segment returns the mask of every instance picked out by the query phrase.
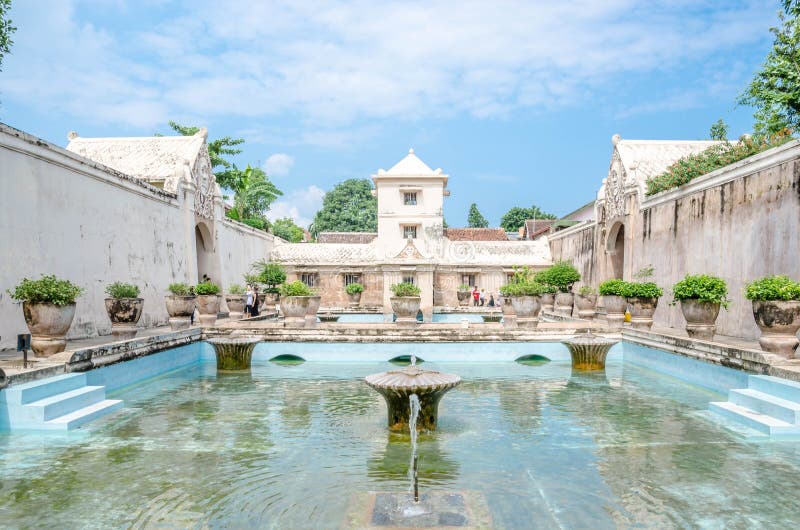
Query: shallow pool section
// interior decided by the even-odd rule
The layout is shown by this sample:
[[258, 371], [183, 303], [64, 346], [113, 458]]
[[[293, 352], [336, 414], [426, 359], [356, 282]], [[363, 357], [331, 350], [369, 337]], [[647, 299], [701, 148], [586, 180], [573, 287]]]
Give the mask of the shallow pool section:
[[[0, 434], [0, 518], [7, 527], [89, 528], [129, 527], [190, 528], [348, 528], [364, 508], [354, 500], [367, 491], [408, 492], [409, 436], [387, 432], [385, 404], [380, 396], [364, 384], [363, 376], [395, 367], [386, 361], [277, 364], [259, 359], [249, 373], [219, 375], [203, 353], [201, 360], [131, 386], [115, 386], [108, 395], [124, 401], [123, 411], [66, 435]], [[420, 492], [466, 492], [485, 503], [495, 528], [740, 527], [793, 527], [797, 525], [796, 493], [800, 487], [800, 451], [795, 443], [745, 443], [708, 418], [707, 405], [722, 395], [643, 366], [622, 360], [622, 354], [611, 356], [605, 373], [575, 374], [556, 345], [549, 345], [551, 361], [526, 365], [510, 362], [455, 362], [428, 360], [424, 367], [459, 374], [465, 381], [441, 401], [438, 431], [419, 436]], [[435, 358], [438, 346], [416, 345], [422, 357]], [[156, 354], [135, 369], [145, 372], [147, 362], [159, 362]]]

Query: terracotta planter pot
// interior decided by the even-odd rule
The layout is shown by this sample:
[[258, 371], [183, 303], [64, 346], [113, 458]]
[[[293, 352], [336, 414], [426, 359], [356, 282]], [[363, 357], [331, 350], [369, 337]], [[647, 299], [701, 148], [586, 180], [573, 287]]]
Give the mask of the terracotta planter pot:
[[555, 293], [545, 293], [541, 295], [541, 311], [554, 311], [555, 301], [555, 297], [556, 297]]
[[320, 306], [321, 300], [321, 296], [316, 295], [309, 297], [309, 304], [307, 308], [306, 318], [306, 322], [305, 327], [315, 327], [317, 323], [317, 314]]
[[720, 303], [702, 302], [696, 299], [685, 299], [681, 301], [681, 309], [687, 323], [685, 328], [689, 336], [695, 338], [705, 340], [712, 340], [715, 333], [716, 326], [715, 323], [720, 310]]
[[643, 329], [648, 330], [652, 328], [653, 322], [653, 315], [657, 307], [659, 298], [647, 298], [632, 297], [626, 299], [631, 308], [631, 326], [635, 329]]
[[420, 309], [421, 301], [421, 297], [417, 296], [410, 296], [408, 297], [390, 297], [390, 304], [393, 311], [397, 317], [396, 322], [398, 326], [417, 326], [417, 315]]
[[187, 296], [169, 295], [165, 297], [165, 306], [169, 315], [169, 322], [172, 330], [175, 331], [188, 328], [191, 322], [191, 317], [194, 311], [196, 304], [196, 296]]
[[513, 306], [509, 297], [503, 297], [501, 305], [501, 311], [503, 315], [503, 326], [506, 328], [510, 328], [512, 329], [517, 327], [516, 313], [514, 311]]
[[66, 335], [74, 318], [76, 303], [60, 306], [49, 303], [33, 303], [23, 302], [23, 315], [27, 326], [31, 334], [31, 347], [36, 357], [47, 357], [56, 353], [60, 353], [66, 349]]
[[306, 322], [306, 317], [312, 297], [308, 296], [287, 296], [280, 299], [280, 309], [284, 317], [284, 325], [288, 327], [303, 328]]
[[569, 292], [558, 292], [555, 296], [555, 312], [562, 315], [567, 316], [571, 316], [573, 311], [574, 294]]
[[797, 332], [800, 327], [800, 301], [795, 300], [787, 301], [757, 301], [752, 301], [754, 318], [762, 334], [758, 341], [763, 351], [784, 355], [789, 358], [795, 358], [798, 344]]
[[576, 294], [574, 299], [578, 312], [579, 318], [590, 320], [594, 319], [597, 299], [597, 295], [592, 294], [590, 295], [584, 295]]
[[360, 301], [362, 293], [358, 292], [353, 294], [348, 294], [349, 302], [351, 306], [356, 307], [360, 304]]
[[199, 313], [199, 318], [201, 326], [207, 327], [212, 326], [216, 323], [219, 311], [221, 297], [218, 295], [198, 295], [196, 298], [197, 306]]
[[243, 318], [247, 299], [247, 295], [231, 294], [226, 294], [225, 298], [229, 311], [229, 318], [232, 320], [238, 320]]
[[539, 296], [529, 295], [515, 296], [510, 298], [516, 318], [517, 326], [524, 328], [535, 328], [538, 324], [538, 316], [541, 310], [541, 301]]
[[279, 302], [280, 298], [279, 293], [275, 292], [264, 292], [259, 294], [259, 302], [261, 306], [265, 305], [265, 304], [274, 306]]
[[618, 329], [622, 328], [625, 320], [625, 314], [627, 307], [627, 298], [617, 295], [603, 295], [603, 303], [606, 310], [606, 317], [609, 328]]
[[115, 338], [124, 339], [134, 338], [137, 333], [138, 329], [136, 325], [141, 316], [143, 307], [143, 298], [105, 298], [105, 305], [109, 318], [112, 324], [112, 334]]
[[472, 296], [471, 291], [457, 291], [457, 298], [459, 306], [469, 306]]

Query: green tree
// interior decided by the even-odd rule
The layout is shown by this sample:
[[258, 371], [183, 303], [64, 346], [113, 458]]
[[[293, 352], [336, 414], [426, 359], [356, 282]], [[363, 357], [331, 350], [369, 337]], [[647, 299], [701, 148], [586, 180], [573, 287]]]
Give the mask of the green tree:
[[228, 217], [265, 230], [269, 225], [265, 215], [273, 201], [282, 194], [268, 178], [265, 172], [259, 168], [254, 168], [248, 165], [244, 171], [240, 170], [234, 165], [231, 172], [235, 177], [231, 184], [231, 188], [234, 192], [234, 201], [233, 208], [227, 212]]
[[759, 135], [773, 134], [788, 129], [797, 130], [800, 125], [800, 24], [798, 20], [800, 13], [800, 0], [783, 0], [784, 13], [780, 13], [780, 26], [769, 28], [774, 36], [773, 47], [768, 53], [764, 63], [739, 98], [738, 103], [755, 107], [755, 132]]
[[488, 221], [480, 212], [477, 207], [476, 203], [472, 203], [470, 206], [467, 219], [468, 227], [473, 228], [487, 228], [489, 225]]
[[286, 217], [274, 221], [272, 225], [272, 234], [292, 243], [297, 243], [303, 241], [304, 235], [304, 229], [295, 224], [291, 218]]
[[[207, 141], [209, 156], [217, 182], [221, 187], [233, 190], [233, 185], [240, 177], [233, 163], [225, 159], [224, 156], [231, 156], [241, 153], [242, 149], [235, 147], [244, 143], [245, 139], [226, 136], [225, 137]], [[173, 121], [169, 121], [170, 127], [176, 132], [184, 136], [192, 136], [198, 132], [201, 128], [194, 126], [187, 126], [181, 125]]]
[[4, 56], [10, 53], [11, 46], [13, 45], [13, 41], [11, 38], [11, 34], [15, 32], [17, 28], [13, 26], [12, 21], [8, 16], [11, 6], [11, 0], [0, 0], [0, 71], [1, 69]]
[[338, 184], [324, 196], [322, 208], [317, 212], [310, 228], [311, 233], [316, 237], [320, 232], [331, 231], [352, 232], [377, 230], [377, 200], [372, 194], [372, 183], [367, 179], [348, 179]]
[[710, 138], [713, 140], [726, 141], [727, 139], [729, 128], [725, 121], [721, 118], [710, 126]]
[[542, 211], [538, 206], [534, 205], [530, 208], [514, 207], [505, 213], [501, 219], [500, 225], [508, 232], [513, 232], [518, 230], [523, 226], [525, 221], [529, 219], [555, 219], [557, 216]]

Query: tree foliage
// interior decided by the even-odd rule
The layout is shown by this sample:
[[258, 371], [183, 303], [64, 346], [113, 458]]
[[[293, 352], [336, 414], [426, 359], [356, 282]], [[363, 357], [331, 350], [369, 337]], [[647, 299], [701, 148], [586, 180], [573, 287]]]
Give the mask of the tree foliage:
[[15, 32], [17, 28], [13, 26], [12, 21], [8, 16], [11, 6], [11, 0], [0, 0], [0, 71], [1, 69], [4, 56], [10, 53], [11, 46], [13, 45], [13, 41], [10, 36]]
[[303, 241], [304, 235], [304, 229], [295, 224], [291, 218], [286, 217], [274, 221], [272, 225], [272, 234], [292, 243], [297, 243]]
[[514, 232], [524, 225], [525, 221], [529, 219], [556, 219], [556, 216], [542, 211], [538, 206], [534, 205], [529, 208], [517, 207], [513, 207], [505, 213], [501, 219], [500, 225], [506, 232]]
[[234, 201], [233, 208], [227, 212], [228, 217], [261, 229], [267, 228], [269, 224], [266, 218], [266, 213], [274, 200], [283, 194], [268, 178], [265, 172], [259, 168], [254, 168], [248, 165], [243, 171], [236, 169], [235, 178], [231, 182], [230, 188], [234, 191]]
[[768, 53], [764, 63], [739, 98], [738, 103], [755, 107], [755, 132], [759, 135], [773, 134], [788, 129], [797, 130], [800, 123], [800, 21], [800, 0], [783, 0], [784, 13], [780, 13], [780, 27], [769, 28], [774, 36], [773, 47]]
[[467, 220], [468, 227], [473, 228], [487, 228], [489, 225], [488, 221], [480, 212], [477, 207], [476, 203], [471, 203], [469, 210]]
[[[217, 182], [222, 188], [233, 189], [233, 185], [239, 176], [240, 172], [233, 163], [223, 158], [226, 156], [232, 156], [241, 153], [242, 149], [235, 147], [244, 143], [245, 139], [226, 136], [221, 138], [213, 140], [209, 140], [207, 144], [211, 163]], [[198, 132], [201, 128], [194, 126], [185, 126], [169, 120], [170, 127], [176, 132], [184, 136], [192, 136]]]
[[710, 128], [710, 138], [713, 140], [726, 141], [729, 129], [729, 127], [724, 120], [720, 118], [717, 122], [713, 123]]
[[377, 199], [372, 196], [372, 183], [367, 179], [348, 179], [338, 184], [324, 196], [322, 208], [316, 213], [310, 230], [314, 236], [326, 231], [355, 232], [377, 230]]

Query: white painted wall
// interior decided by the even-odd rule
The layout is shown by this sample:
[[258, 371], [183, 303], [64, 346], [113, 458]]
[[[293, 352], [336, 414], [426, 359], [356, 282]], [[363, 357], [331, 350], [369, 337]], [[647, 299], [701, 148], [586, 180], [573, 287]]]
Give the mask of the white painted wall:
[[[0, 241], [2, 245], [0, 264], [0, 349], [14, 347], [17, 333], [27, 333], [20, 306], [11, 299], [6, 290], [11, 289], [24, 277], [37, 278], [43, 274], [53, 274], [83, 286], [87, 292], [78, 300], [76, 316], [67, 337], [74, 338], [110, 333], [110, 325], [104, 307], [105, 287], [114, 280], [139, 284], [145, 303], [140, 326], [163, 324], [168, 320], [163, 300], [168, 284], [179, 281], [194, 282], [196, 272], [192, 189], [179, 189], [177, 196], [161, 191], [34, 137], [5, 126], [0, 126]], [[272, 244], [272, 237], [223, 221], [217, 221], [217, 248], [223, 285], [241, 281], [241, 275], [255, 259], [267, 256]]]

